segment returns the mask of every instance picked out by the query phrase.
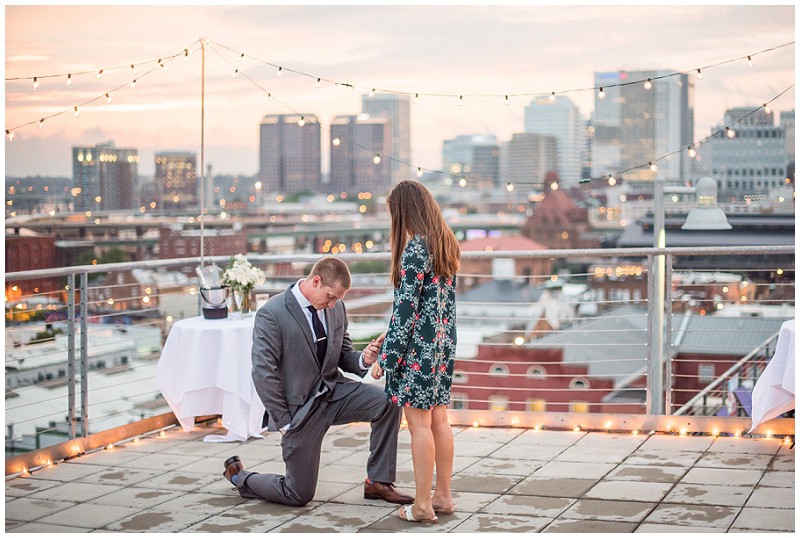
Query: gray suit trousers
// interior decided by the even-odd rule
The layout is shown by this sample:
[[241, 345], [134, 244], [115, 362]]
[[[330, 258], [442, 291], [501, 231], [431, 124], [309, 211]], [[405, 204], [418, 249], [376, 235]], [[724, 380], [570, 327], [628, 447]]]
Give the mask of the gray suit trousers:
[[318, 481], [321, 447], [325, 435], [331, 426], [363, 421], [371, 422], [370, 453], [367, 464], [367, 477], [374, 481], [395, 482], [397, 454], [397, 439], [401, 416], [401, 408], [390, 403], [381, 387], [362, 383], [356, 390], [337, 400], [329, 401], [323, 396], [318, 399], [299, 428], [287, 430], [282, 439], [282, 454], [286, 469], [285, 475], [255, 473], [244, 470], [237, 475], [238, 491], [242, 497], [263, 499], [277, 503], [293, 506], [304, 506], [313, 499]]

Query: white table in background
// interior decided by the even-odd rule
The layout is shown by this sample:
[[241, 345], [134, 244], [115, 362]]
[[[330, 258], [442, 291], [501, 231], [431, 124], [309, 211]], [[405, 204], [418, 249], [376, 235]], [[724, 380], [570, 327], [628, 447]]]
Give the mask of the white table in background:
[[752, 395], [752, 431], [760, 424], [789, 411], [795, 408], [795, 319], [783, 323], [780, 330], [774, 354], [767, 366], [755, 384]]
[[208, 320], [200, 316], [180, 320], [173, 325], [166, 341], [156, 369], [157, 383], [164, 397], [185, 431], [193, 430], [196, 416], [222, 414], [222, 424], [229, 432], [225, 435], [207, 435], [204, 440], [210, 442], [243, 441], [251, 437], [261, 437], [262, 421], [265, 409], [255, 389], [251, 376], [251, 356], [253, 324], [255, 315], [236, 320], [228, 319]]

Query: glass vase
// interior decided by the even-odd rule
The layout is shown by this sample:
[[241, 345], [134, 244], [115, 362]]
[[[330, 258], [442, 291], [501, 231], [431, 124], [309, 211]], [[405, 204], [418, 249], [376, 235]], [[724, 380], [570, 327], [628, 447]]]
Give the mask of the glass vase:
[[252, 289], [244, 288], [239, 291], [241, 297], [240, 302], [240, 308], [242, 316], [248, 316], [254, 311], [253, 306]]

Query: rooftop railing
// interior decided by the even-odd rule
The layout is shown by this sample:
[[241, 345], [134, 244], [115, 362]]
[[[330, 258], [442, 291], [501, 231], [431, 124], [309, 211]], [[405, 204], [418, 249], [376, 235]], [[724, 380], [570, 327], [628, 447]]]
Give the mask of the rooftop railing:
[[[453, 421], [463, 424], [514, 425], [537, 427], [712, 432], [739, 434], [749, 429], [747, 394], [772, 354], [780, 323], [794, 317], [794, 247], [702, 248], [669, 248], [464, 252], [457, 290], [458, 343], [451, 404]], [[200, 259], [186, 258], [6, 273], [6, 454], [8, 475], [10, 459], [47, 446], [79, 441], [67, 450], [76, 452], [131, 436], [133, 430], [155, 430], [174, 420], [156, 385], [155, 364], [172, 322], [199, 313], [196, 277], [191, 276]], [[388, 253], [339, 254], [351, 266], [353, 285], [346, 299], [354, 345], [363, 346], [388, 326], [393, 294], [388, 282]], [[261, 301], [303, 276], [319, 255], [248, 255], [249, 261], [267, 271], [268, 282], [258, 290]], [[664, 255], [666, 260], [665, 337], [664, 365], [656, 364], [651, 346], [654, 314], [652, 270], [655, 258]], [[663, 367], [665, 413], [653, 410], [652, 372]], [[794, 434], [793, 420], [776, 421], [755, 433]], [[228, 256], [204, 258], [225, 268]]]

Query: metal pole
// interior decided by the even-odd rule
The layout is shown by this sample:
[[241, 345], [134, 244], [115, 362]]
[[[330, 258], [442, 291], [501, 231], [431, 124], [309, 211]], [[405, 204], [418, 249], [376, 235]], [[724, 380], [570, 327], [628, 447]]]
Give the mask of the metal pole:
[[[653, 310], [653, 324], [650, 336], [651, 340], [650, 353], [651, 353], [650, 386], [652, 394], [650, 414], [660, 415], [664, 414], [663, 376], [665, 360], [664, 335], [665, 330], [664, 311], [665, 281], [665, 255], [657, 255], [653, 257], [654, 293], [652, 300]], [[656, 178], [654, 182], [654, 205], [653, 209], [654, 221], [653, 232], [655, 248], [665, 249], [664, 211], [664, 191], [663, 180]]]
[[76, 381], [75, 330], [75, 273], [68, 275], [68, 318], [67, 322], [68, 338], [68, 368], [67, 372], [68, 386], [68, 421], [69, 439], [75, 439], [76, 435], [76, 408], [75, 403], [76, 389], [75, 385]]
[[672, 285], [673, 255], [665, 255], [665, 283], [666, 287], [665, 300], [665, 377], [665, 385], [664, 389], [665, 401], [665, 414], [670, 415], [672, 408], [672, 393], [673, 357], [672, 314]]
[[80, 323], [81, 331], [81, 352], [80, 356], [81, 372], [81, 434], [84, 438], [89, 435], [88, 400], [88, 310], [87, 306], [88, 274], [82, 272], [81, 277], [80, 302], [81, 319]]
[[200, 219], [200, 266], [204, 268], [204, 225], [206, 209], [205, 206], [205, 175], [204, 152], [204, 111], [205, 89], [205, 38], [200, 38], [201, 52], [202, 59], [201, 66], [201, 101], [200, 150], [200, 171], [201, 191], [200, 200], [201, 204]]

